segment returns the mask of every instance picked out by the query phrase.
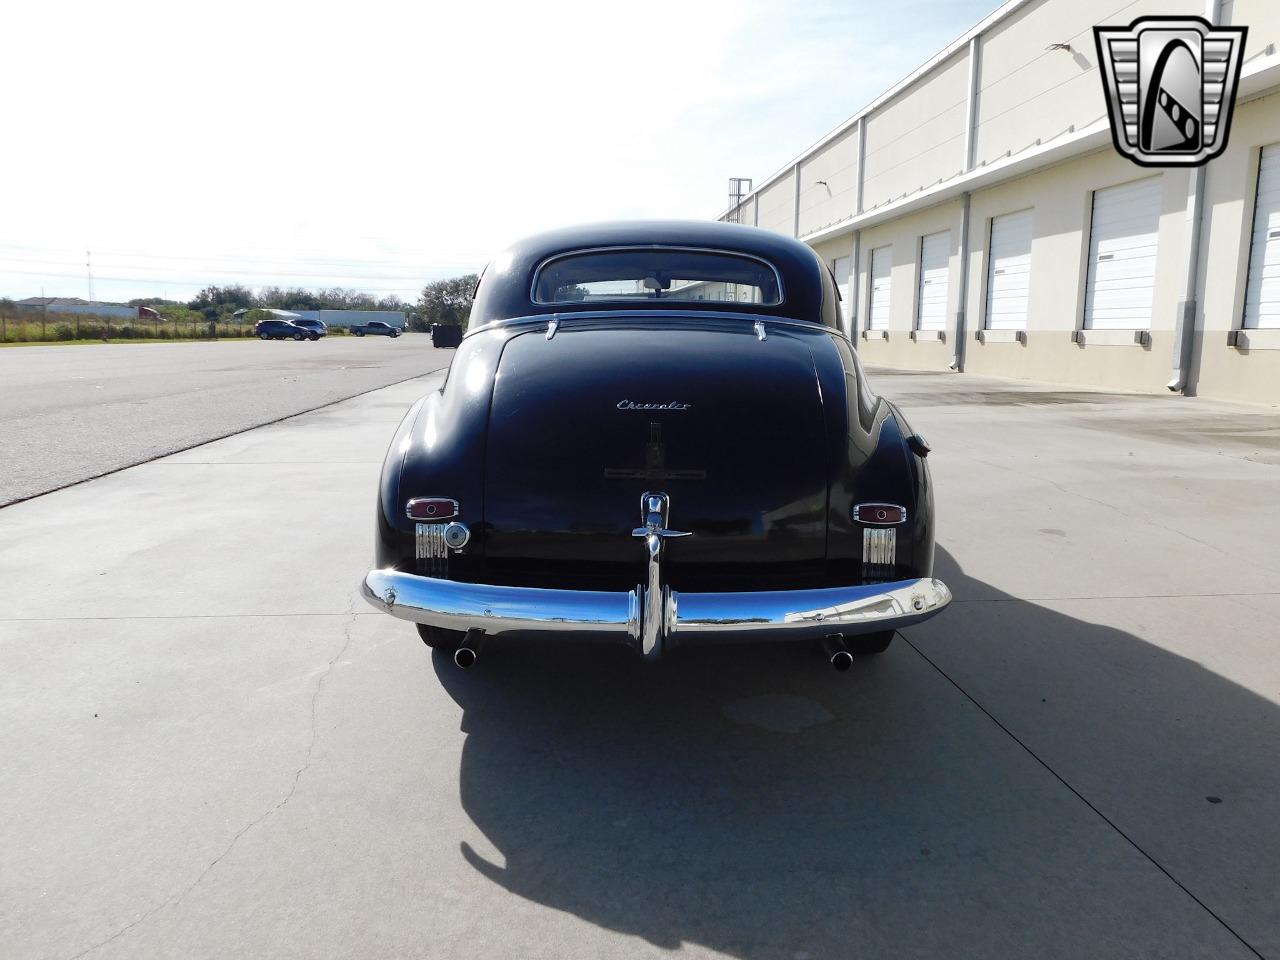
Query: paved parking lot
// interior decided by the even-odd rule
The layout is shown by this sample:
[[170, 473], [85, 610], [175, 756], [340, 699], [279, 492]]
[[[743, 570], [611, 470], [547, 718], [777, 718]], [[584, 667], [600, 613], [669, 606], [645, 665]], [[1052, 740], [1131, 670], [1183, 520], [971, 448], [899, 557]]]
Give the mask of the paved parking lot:
[[242, 341], [28, 346], [0, 349], [0, 447], [5, 463], [0, 475], [0, 506], [383, 386], [445, 368], [454, 351], [432, 349], [428, 336], [412, 334], [393, 340], [382, 337], [329, 337], [313, 343]]
[[[958, 597], [952, 609], [841, 676], [799, 649], [685, 651], [647, 670], [623, 653], [493, 649], [467, 674], [425, 651], [410, 627], [365, 608], [355, 591], [371, 552], [373, 493], [383, 449], [404, 408], [438, 378], [407, 382], [0, 510], [0, 783], [0, 942], [13, 958], [334, 957], [723, 957], [1280, 957], [1280, 550], [1280, 414], [1183, 398], [1110, 395], [947, 375], [876, 375], [931, 443], [940, 518], [938, 571]], [[294, 492], [290, 507], [236, 494], [266, 484]]]

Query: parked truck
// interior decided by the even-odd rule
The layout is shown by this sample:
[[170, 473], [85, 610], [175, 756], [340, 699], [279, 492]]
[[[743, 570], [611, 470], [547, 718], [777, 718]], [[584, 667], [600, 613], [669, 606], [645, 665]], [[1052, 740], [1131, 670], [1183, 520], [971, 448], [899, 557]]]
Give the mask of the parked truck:
[[352, 325], [349, 329], [352, 334], [358, 337], [362, 337], [366, 335], [383, 335], [395, 338], [399, 336], [401, 332], [399, 328], [382, 321], [373, 320], [365, 323]]

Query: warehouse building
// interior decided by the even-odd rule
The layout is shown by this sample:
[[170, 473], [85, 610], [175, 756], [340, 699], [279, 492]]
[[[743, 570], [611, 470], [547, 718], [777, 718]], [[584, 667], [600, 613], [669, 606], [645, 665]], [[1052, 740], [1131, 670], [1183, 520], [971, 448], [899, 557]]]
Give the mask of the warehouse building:
[[[798, 237], [823, 256], [841, 285], [845, 323], [866, 362], [904, 368], [941, 369], [1142, 391], [1173, 389], [1209, 396], [1280, 405], [1280, 4], [1275, 0], [1199, 0], [1011, 0], [786, 166], [732, 203], [719, 219], [751, 224]], [[1149, 169], [1120, 156], [1113, 144], [1092, 27], [1122, 25], [1145, 16], [1195, 15], [1219, 25], [1247, 25], [1248, 32], [1227, 149], [1202, 168]]]

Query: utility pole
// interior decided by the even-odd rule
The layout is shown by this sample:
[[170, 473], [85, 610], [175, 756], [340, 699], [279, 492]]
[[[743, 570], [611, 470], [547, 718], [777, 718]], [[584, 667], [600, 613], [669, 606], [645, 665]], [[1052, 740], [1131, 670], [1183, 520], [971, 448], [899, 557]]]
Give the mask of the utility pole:
[[88, 284], [89, 301], [92, 303], [94, 300], [94, 295], [93, 280], [91, 266], [91, 251], [86, 250], [86, 265]]

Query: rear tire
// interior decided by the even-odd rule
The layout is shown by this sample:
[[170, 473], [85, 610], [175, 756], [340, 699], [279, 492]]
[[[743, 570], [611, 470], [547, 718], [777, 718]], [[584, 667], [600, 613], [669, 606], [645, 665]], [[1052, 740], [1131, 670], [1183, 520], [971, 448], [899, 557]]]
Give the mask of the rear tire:
[[393, 339], [398, 337], [399, 335], [400, 334], [396, 331], [392, 331], [390, 335]]
[[308, 338], [312, 341], [318, 341], [320, 338], [318, 334], [313, 334]]
[[305, 335], [300, 332], [293, 334], [293, 339], [296, 341], [301, 341], [305, 339]]
[[845, 643], [848, 650], [856, 656], [864, 656], [882, 653], [890, 646], [895, 632], [891, 630], [854, 636], [846, 638]]
[[361, 337], [365, 336], [364, 331], [355, 331], [355, 336], [357, 337]]
[[449, 630], [422, 624], [416, 624], [417, 630], [421, 639], [426, 645], [434, 650], [440, 650], [447, 653], [452, 653], [459, 647], [464, 636], [462, 632]]
[[260, 339], [264, 341], [268, 341], [272, 339], [271, 335], [267, 333], [259, 334]]

